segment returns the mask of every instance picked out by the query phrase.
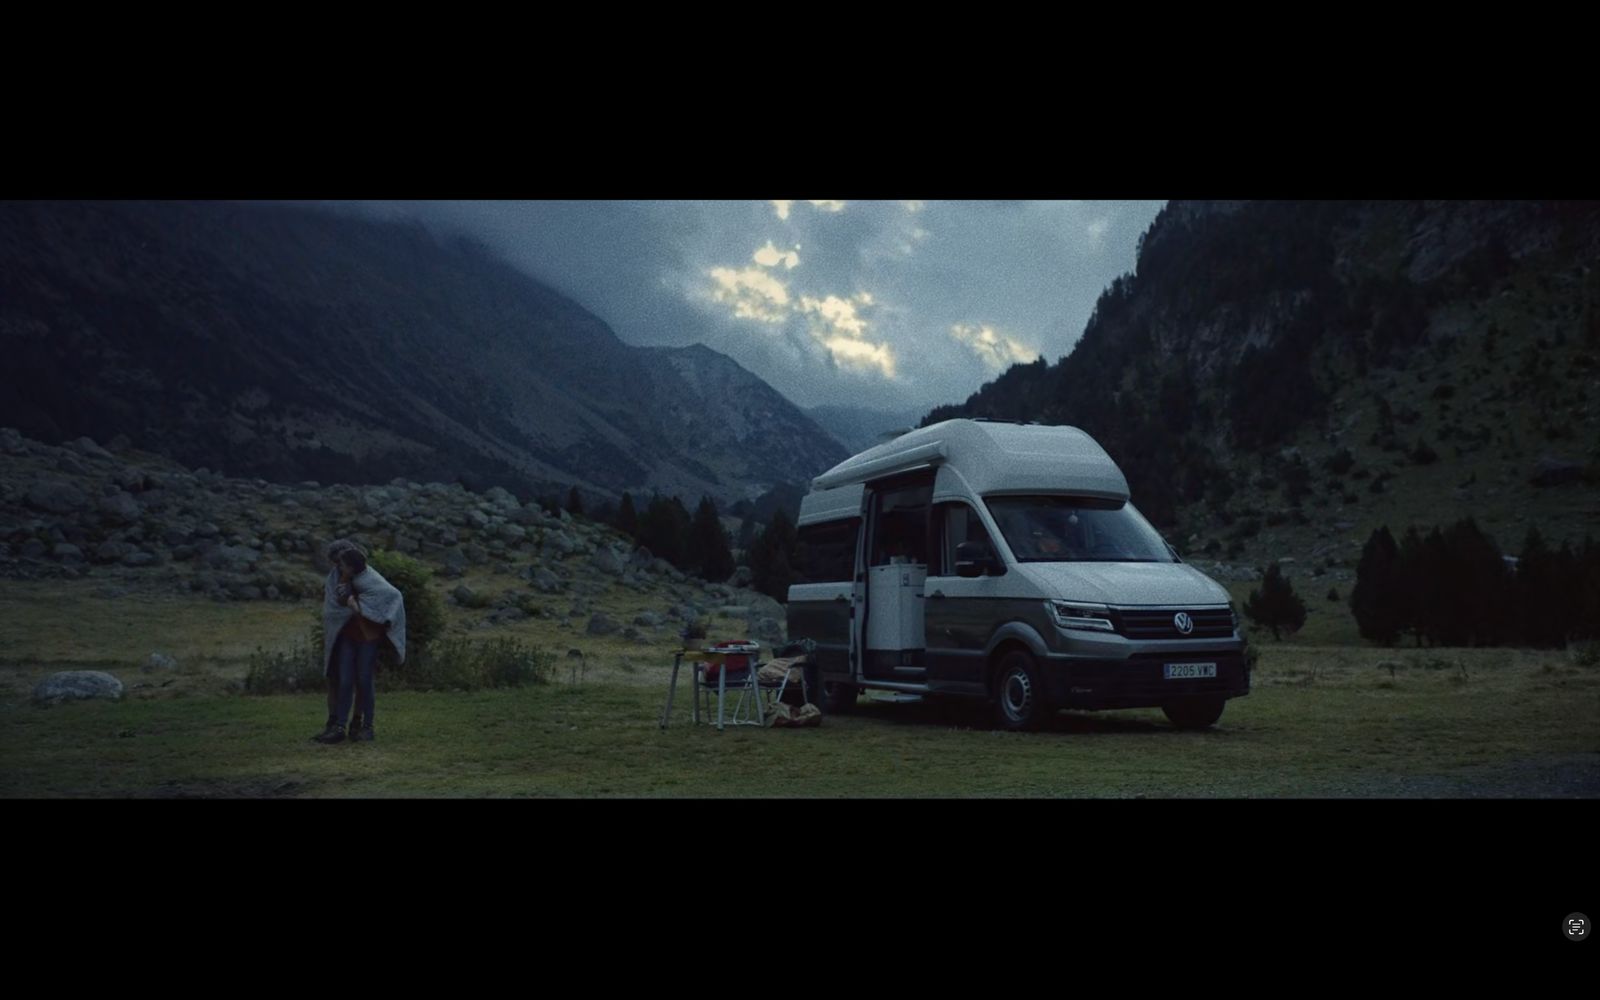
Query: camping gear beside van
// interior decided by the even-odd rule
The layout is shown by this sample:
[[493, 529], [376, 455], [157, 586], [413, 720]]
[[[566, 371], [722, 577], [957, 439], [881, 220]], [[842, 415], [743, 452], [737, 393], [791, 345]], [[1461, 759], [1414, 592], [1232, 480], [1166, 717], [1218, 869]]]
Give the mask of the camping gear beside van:
[[1060, 709], [1161, 708], [1176, 726], [1205, 727], [1219, 719], [1227, 699], [1248, 694], [1250, 677], [1242, 635], [1226, 589], [1183, 561], [1132, 504], [1124, 475], [1097, 441], [1075, 427], [958, 419], [915, 430], [856, 455], [814, 479], [797, 519], [796, 583], [788, 590], [788, 634], [813, 637], [824, 711], [847, 711], [863, 689], [989, 699], [1002, 728], [1035, 729]]

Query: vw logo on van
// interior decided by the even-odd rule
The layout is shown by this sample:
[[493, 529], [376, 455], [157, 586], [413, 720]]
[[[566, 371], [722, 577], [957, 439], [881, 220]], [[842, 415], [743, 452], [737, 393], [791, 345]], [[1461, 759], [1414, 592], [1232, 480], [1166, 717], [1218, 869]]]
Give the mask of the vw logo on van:
[[1173, 623], [1176, 629], [1182, 634], [1187, 635], [1193, 631], [1193, 622], [1191, 616], [1185, 612], [1178, 612], [1173, 619]]

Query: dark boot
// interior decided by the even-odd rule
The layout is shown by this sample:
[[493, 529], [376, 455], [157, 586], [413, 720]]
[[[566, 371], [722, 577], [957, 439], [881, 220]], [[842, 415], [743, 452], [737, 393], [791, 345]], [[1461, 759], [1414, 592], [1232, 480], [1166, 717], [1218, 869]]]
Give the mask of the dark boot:
[[328, 735], [338, 724], [331, 715], [326, 721], [324, 729], [309, 739], [314, 742], [322, 742], [324, 737]]
[[370, 725], [366, 725], [358, 730], [353, 730], [353, 740], [369, 742], [375, 739], [374, 728]]
[[325, 744], [332, 744], [340, 742], [344, 740], [346, 735], [344, 727], [336, 722], [330, 724], [323, 733], [314, 738], [317, 742]]

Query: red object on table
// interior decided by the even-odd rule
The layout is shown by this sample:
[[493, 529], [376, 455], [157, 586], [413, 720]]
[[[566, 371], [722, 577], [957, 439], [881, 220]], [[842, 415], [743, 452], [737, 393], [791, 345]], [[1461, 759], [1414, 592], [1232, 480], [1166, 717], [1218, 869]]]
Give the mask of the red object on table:
[[736, 640], [718, 643], [705, 649], [706, 653], [714, 655], [716, 659], [709, 662], [704, 675], [708, 681], [716, 681], [724, 664], [731, 675], [742, 673], [750, 668], [753, 658], [759, 651], [759, 645], [748, 640]]

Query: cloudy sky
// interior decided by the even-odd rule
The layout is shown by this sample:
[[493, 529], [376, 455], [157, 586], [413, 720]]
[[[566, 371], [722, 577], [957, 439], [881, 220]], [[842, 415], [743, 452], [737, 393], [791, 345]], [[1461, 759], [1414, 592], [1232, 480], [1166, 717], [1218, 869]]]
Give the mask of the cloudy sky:
[[1114, 277], [1133, 269], [1136, 244], [1163, 202], [795, 201], [729, 202], [370, 202], [363, 208], [378, 215], [405, 215], [478, 236], [518, 266], [575, 299], [607, 322], [624, 341], [642, 345], [703, 343], [730, 356], [802, 406], [829, 404], [919, 409], [961, 400], [1012, 363], [1064, 356], [1080, 334], [1098, 296]]

